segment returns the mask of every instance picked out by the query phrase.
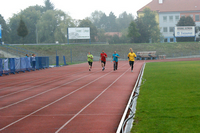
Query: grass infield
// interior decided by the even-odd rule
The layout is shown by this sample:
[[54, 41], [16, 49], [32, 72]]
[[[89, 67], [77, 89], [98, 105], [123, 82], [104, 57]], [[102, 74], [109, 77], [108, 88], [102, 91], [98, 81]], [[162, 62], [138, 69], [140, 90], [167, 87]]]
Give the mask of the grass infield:
[[151, 63], [147, 63], [144, 73], [143, 79], [146, 79], [146, 82], [142, 85], [140, 89], [140, 93], [139, 97], [137, 101], [137, 109], [135, 118], [135, 122], [133, 124], [132, 133], [147, 133], [145, 132], [154, 133], [200, 133], [200, 61], [184, 61], [182, 62], [173, 62]]

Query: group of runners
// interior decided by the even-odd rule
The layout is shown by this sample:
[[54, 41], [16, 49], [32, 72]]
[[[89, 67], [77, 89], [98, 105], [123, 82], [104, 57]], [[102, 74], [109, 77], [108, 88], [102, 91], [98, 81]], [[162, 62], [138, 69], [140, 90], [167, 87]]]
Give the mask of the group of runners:
[[[128, 57], [129, 61], [129, 64], [131, 68], [131, 72], [133, 72], [133, 68], [135, 59], [136, 58], [136, 54], [134, 53], [132, 48], [129, 49], [130, 51], [127, 57]], [[118, 67], [118, 58], [120, 57], [118, 53], [115, 51], [113, 52], [115, 53], [113, 53], [111, 62], [113, 62], [113, 70], [116, 71]], [[101, 55], [100, 53], [100, 57], [99, 61], [101, 61], [102, 71], [106, 70], [105, 69], [107, 55], [104, 51], [103, 49]], [[92, 67], [93, 60], [93, 56], [90, 51], [89, 53], [88, 51], [87, 59], [89, 66], [89, 71], [91, 71]]]

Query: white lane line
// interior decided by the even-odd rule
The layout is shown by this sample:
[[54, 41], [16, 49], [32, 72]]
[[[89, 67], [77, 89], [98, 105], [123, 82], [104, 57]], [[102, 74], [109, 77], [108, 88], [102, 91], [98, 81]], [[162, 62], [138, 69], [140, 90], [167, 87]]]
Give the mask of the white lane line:
[[[5, 88], [0, 89], [0, 90], [5, 90], [5, 89], [12, 89], [13, 87], [17, 87], [15, 86], [17, 84], [17, 85], [26, 85], [27, 84], [33, 83], [38, 81], [41, 81], [41, 79], [44, 79], [45, 77], [42, 77], [43, 78], [37, 79], [37, 80], [31, 80], [31, 79], [30, 80], [25, 80], [25, 81], [23, 81], [24, 82], [19, 84], [19, 82], [15, 82], [14, 84], [9, 84], [9, 87], [5, 87]], [[50, 81], [51, 79], [49, 79], [49, 78], [51, 78], [56, 76], [52, 76], [50, 77], [48, 76], [48, 79], [46, 81]], [[56, 78], [60, 78], [64, 76], [59, 76], [58, 74], [57, 76], [59, 76], [59, 77]], [[4, 83], [4, 84], [7, 84], [7, 83]], [[15, 79], [12, 79], [15, 80]], [[27, 82], [27, 81], [29, 81]], [[68, 73], [69, 74], [69, 73]], [[31, 81], [30, 80], [31, 80]], [[2, 85], [2, 84], [1, 84]], [[12, 86], [13, 85], [13, 86]]]
[[[70, 75], [71, 73], [65, 73], [65, 75], [69, 75], [69, 76], [64, 76], [62, 75], [61, 77], [60, 75], [56, 75], [56, 78], [62, 79], [63, 77], [69, 77], [73, 75], [81, 74], [82, 73], [87, 71], [80, 71], [80, 72], [78, 72], [71, 75]], [[26, 83], [18, 84], [18, 85], [29, 84], [29, 83], [36, 82], [36, 81], [39, 81], [45, 77], [42, 78], [38, 80], [35, 80], [30, 82], [22, 81]], [[5, 89], [9, 89], [12, 88], [13, 86], [10, 87], [6, 87], [1, 89], [0, 90], [5, 90]], [[47, 78], [55, 77], [55, 76], [52, 76]], [[50, 81], [51, 79], [48, 79], [46, 80], [47, 81], [47, 80]], [[15, 85], [14, 87], [16, 87]], [[15, 84], [17, 83], [17, 82]], [[13, 85], [11, 84], [11, 85]]]
[[[20, 103], [33, 98], [46, 93], [61, 87], [74, 82], [81, 79], [89, 76], [94, 74], [98, 72], [97, 70], [97, 72], [87, 75], [77, 79], [71, 81], [66, 83], [53, 88], [40, 93], [33, 96], [27, 98], [19, 101], [6, 106], [0, 108], [0, 110], [7, 108]], [[49, 83], [44, 83], [47, 84]]]
[[131, 69], [129, 67], [127, 70], [114, 81], [104, 90], [94, 99], [88, 104], [83, 108], [75, 115], [69, 120], [61, 127], [54, 133], [58, 133], [60, 131], [68, 124], [75, 118], [84, 110], [90, 105], [97, 99], [106, 91], [117, 81], [129, 70]]
[[[32, 87], [30, 87], [22, 90], [16, 91], [17, 92], [10, 93], [6, 95], [0, 96], [0, 98], [3, 98], [20, 92], [26, 91], [26, 90], [30, 90], [30, 89], [36, 88], [36, 87], [42, 86], [42, 85], [45, 85], [50, 83], [52, 83], [60, 80], [60, 79], [66, 78], [66, 77], [70, 77], [74, 75], [77, 75], [77, 74], [73, 74], [73, 75], [65, 76], [65, 77], [59, 77], [59, 79], [56, 79], [56, 80], [49, 80], [49, 82], [46, 82], [42, 84], [37, 85]], [[42, 80], [40, 79], [40, 80]], [[35, 82], [35, 81], [34, 81]], [[44, 81], [43, 82], [44, 82]]]
[[83, 86], [79, 88], [64, 96], [56, 100], [55, 101], [48, 104], [33, 112], [21, 118], [16, 121], [15, 121], [4, 127], [0, 129], [0, 131], [1, 131], [7, 128], [20, 121], [36, 113], [45, 108], [46, 108], [51, 105], [59, 101], [72, 94], [79, 90], [80, 90], [85, 87], [102, 78], [111, 73], [112, 71], [108, 73], [103, 75], [103, 76], [100, 77], [94, 80]]

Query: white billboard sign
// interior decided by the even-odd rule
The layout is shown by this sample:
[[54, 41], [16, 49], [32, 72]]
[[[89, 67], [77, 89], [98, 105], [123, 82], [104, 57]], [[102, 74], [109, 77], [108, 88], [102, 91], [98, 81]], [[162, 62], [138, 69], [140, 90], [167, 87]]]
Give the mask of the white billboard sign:
[[68, 28], [68, 39], [90, 39], [90, 28], [88, 27], [76, 27], [72, 28]]
[[178, 26], [176, 27], [175, 28], [175, 37], [194, 37], [195, 35], [195, 27], [193, 26]]

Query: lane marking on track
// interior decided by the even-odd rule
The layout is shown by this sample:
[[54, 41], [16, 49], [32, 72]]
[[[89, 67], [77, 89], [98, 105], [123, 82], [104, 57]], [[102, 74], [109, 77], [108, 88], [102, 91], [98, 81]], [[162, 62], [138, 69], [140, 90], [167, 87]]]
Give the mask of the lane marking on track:
[[[97, 72], [90, 74], [87, 75], [77, 79], [71, 81], [66, 83], [53, 88], [40, 93], [33, 96], [27, 98], [19, 101], [6, 106], [0, 108], [0, 110], [10, 107], [17, 104], [25, 101], [33, 98], [46, 93], [61, 87], [69, 84], [79, 80], [83, 78], [87, 77], [96, 73], [98, 73], [98, 70]], [[47, 84], [49, 83], [44, 83]]]
[[83, 108], [75, 115], [69, 120], [61, 127], [54, 133], [58, 133], [60, 131], [68, 124], [75, 118], [83, 111], [97, 99], [106, 91], [116, 82], [129, 70], [131, 69], [129, 68], [122, 74], [114, 81], [105, 89], [95, 98]]
[[[40, 80], [45, 78], [44, 77], [38, 80], [35, 80], [31, 82], [22, 81], [26, 83], [19, 84], [17, 85], [22, 85], [26, 84], [24, 85], [29, 84], [33, 82], [42, 81]], [[74, 75], [78, 74], [80, 73], [75, 73], [75, 74], [67, 76], [62, 77], [64, 76], [55, 77], [60, 79], [55, 79], [58, 80], [59, 80], [65, 77], [69, 77], [73, 76]], [[13, 86], [9, 87], [7, 87], [0, 89], [0, 90], [11, 89]], [[47, 81], [51, 81], [51, 79], [47, 79], [46, 81], [49, 80]], [[69, 74], [71, 73], [66, 73]], [[51, 76], [54, 77], [56, 76]], [[52, 77], [47, 77], [50, 78]], [[86, 72], [85, 70], [84, 72]], [[82, 71], [81, 73], [83, 73]], [[15, 85], [14, 87], [16, 87]], [[54, 80], [54, 81], [55, 81], [56, 80]], [[44, 81], [43, 80], [43, 82], [44, 82]], [[15, 82], [15, 84], [16, 84], [16, 83]]]
[[79, 90], [80, 90], [85, 87], [100, 79], [113, 72], [113, 71], [108, 72], [110, 73], [105, 74], [102, 76], [94, 80], [79, 88], [64, 96], [56, 100], [55, 101], [48, 104], [33, 112], [15, 121], [0, 129], [0, 131], [1, 131], [9, 127], [18, 122], [19, 122], [24, 119], [40, 111], [45, 108], [46, 108], [51, 105], [59, 101], [72, 94], [78, 91]]
[[[67, 77], [70, 77], [74, 75], [77, 75], [77, 73], [73, 74], [73, 75], [69, 75], [69, 76], [62, 77], [55, 80], [49, 80], [49, 82], [46, 82], [42, 84], [36, 85], [37, 86], [29, 87], [30, 88], [23, 89], [15, 92], [17, 92], [9, 93], [10, 94], [2, 95], [2, 96], [0, 96], [0, 99], [21, 92], [42, 86], [42, 85], [45, 85], [50, 83], [53, 83], [53, 82], [59, 81], [60, 79], [67, 78]], [[82, 72], [81, 72], [82, 73]], [[43, 82], [44, 82], [44, 81]]]
[[[0, 99], [8, 96], [13, 95], [17, 93], [23, 92], [31, 89], [39, 87], [43, 85], [44, 85], [58, 81], [64, 77], [57, 79], [52, 81], [52, 80], [49, 82], [48, 82], [41, 84], [31, 87], [21, 90], [11, 93], [8, 93], [10, 94], [0, 96]], [[74, 74], [69, 76], [65, 76], [67, 77], [70, 77], [74, 75], [77, 75], [77, 73]], [[123, 64], [122, 68], [124, 66]], [[82, 71], [81, 73], [83, 73]], [[1, 107], [0, 109], [1, 111]], [[84, 72], [85, 72], [85, 71], [84, 70]], [[97, 72], [98, 72], [98, 71], [97, 70]]]

